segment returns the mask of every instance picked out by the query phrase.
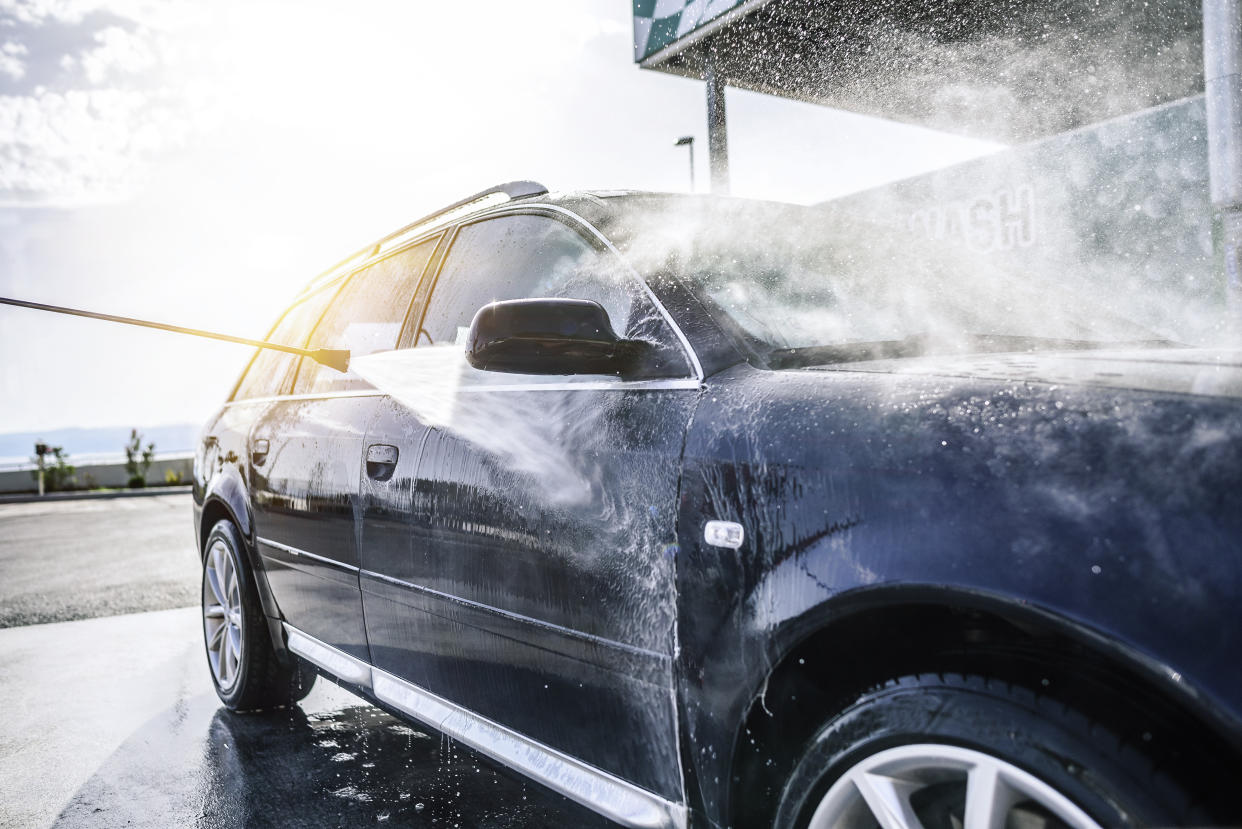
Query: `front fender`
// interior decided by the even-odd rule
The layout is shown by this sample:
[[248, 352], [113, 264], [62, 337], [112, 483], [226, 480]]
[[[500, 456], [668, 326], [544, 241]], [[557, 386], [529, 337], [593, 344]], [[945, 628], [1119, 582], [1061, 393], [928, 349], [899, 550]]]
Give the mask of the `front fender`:
[[[712, 379], [688, 437], [679, 516], [678, 623], [682, 699], [694, 757], [685, 758], [711, 820], [727, 820], [728, 758], [736, 729], [773, 669], [806, 637], [852, 612], [910, 601], [962, 602], [1059, 634], [1114, 659], [1242, 741], [1242, 665], [1234, 656], [1242, 636], [1237, 599], [1242, 593], [1238, 540], [1242, 535], [1242, 471], [1231, 461], [1242, 447], [1242, 425], [1233, 401], [1038, 385], [997, 387], [985, 381], [951, 381], [869, 374], [761, 372], [743, 367]], [[713, 519], [741, 524], [746, 539], [739, 550], [708, 546], [702, 528]]]

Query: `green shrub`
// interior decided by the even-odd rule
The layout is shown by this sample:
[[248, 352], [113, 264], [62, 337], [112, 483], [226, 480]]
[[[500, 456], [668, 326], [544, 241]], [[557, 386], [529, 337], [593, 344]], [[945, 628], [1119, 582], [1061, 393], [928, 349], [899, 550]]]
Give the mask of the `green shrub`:
[[132, 429], [130, 438], [125, 447], [126, 462], [125, 467], [128, 476], [128, 487], [133, 488], [141, 488], [146, 486], [146, 475], [153, 461], [154, 449], [154, 443], [148, 443], [144, 450], [142, 446], [142, 436], [136, 429]]
[[32, 471], [32, 477], [37, 484], [42, 470], [45, 491], [55, 491], [69, 488], [74, 481], [73, 477], [76, 470], [74, 466], [68, 463], [68, 454], [64, 452], [63, 447], [53, 447], [40, 440], [35, 445], [35, 454], [31, 460], [36, 463], [39, 468]]

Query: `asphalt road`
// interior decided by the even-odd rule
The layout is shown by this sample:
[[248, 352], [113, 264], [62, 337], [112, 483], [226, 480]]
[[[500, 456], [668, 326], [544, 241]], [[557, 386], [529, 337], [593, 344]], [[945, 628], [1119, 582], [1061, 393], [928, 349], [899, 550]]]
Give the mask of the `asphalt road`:
[[[190, 527], [188, 495], [111, 500], [0, 506], [0, 617], [6, 620], [0, 640], [0, 827], [315, 827], [396, 826], [498, 829], [608, 826], [600, 817], [426, 728], [396, 719], [321, 678], [306, 700], [287, 710], [238, 716], [223, 709], [212, 691], [203, 654], [197, 607], [155, 610], [171, 603], [196, 604], [199, 578]], [[79, 619], [45, 624], [21, 622], [59, 618]]]
[[181, 493], [161, 496], [5, 504], [0, 504], [0, 628], [187, 606], [198, 602], [199, 576], [191, 514], [191, 495]]

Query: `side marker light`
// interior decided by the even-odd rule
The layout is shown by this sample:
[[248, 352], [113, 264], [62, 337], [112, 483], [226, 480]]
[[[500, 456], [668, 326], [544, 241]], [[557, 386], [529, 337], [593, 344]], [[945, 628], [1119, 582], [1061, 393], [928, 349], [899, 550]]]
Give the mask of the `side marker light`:
[[740, 548], [744, 540], [744, 531], [742, 525], [728, 521], [708, 521], [704, 528], [704, 538], [707, 544], [713, 546], [734, 549]]

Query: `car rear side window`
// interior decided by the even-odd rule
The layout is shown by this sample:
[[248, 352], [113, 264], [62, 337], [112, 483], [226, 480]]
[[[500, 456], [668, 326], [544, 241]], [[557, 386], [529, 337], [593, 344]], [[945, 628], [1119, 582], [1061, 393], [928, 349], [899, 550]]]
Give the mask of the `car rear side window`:
[[[423, 272], [435, 248], [436, 238], [395, 254], [354, 274], [341, 291], [337, 299], [323, 316], [310, 339], [310, 348], [348, 349], [352, 358], [395, 348], [413, 296]], [[369, 384], [351, 371], [342, 373], [303, 357], [293, 392], [298, 394], [331, 392], [369, 388]]]
[[[295, 365], [298, 359], [295, 355], [270, 349], [258, 349], [231, 399], [238, 400], [274, 396], [284, 393]], [[270, 342], [303, 348], [310, 333], [339, 284], [329, 285], [292, 305], [282, 316], [267, 337]]]

